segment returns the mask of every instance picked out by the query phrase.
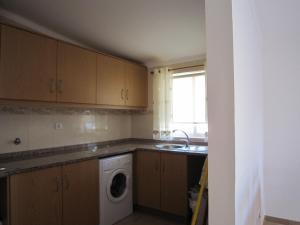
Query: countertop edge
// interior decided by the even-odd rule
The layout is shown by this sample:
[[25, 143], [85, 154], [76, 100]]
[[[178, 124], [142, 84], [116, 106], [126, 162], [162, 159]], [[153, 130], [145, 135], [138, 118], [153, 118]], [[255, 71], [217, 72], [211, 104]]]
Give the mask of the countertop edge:
[[[35, 158], [29, 159], [23, 159], [4, 163], [0, 163], [0, 168], [3, 167], [8, 169], [0, 172], [0, 178], [8, 177], [16, 174], [28, 172], [40, 169], [44, 169], [53, 167], [66, 165], [83, 161], [98, 159], [119, 155], [131, 153], [137, 151], [156, 151], [169, 153], [176, 154], [182, 154], [192, 156], [207, 156], [208, 152], [206, 151], [198, 152], [184, 151], [164, 150], [156, 148], [154, 144], [123, 143], [125, 144], [118, 144], [113, 146], [107, 147], [102, 147], [98, 149], [94, 152], [91, 150], [85, 149], [87, 150], [70, 153], [66, 153], [49, 156], [43, 156]], [[26, 163], [26, 162], [34, 164], [31, 166], [27, 165], [22, 168], [19, 167], [18, 164]], [[44, 163], [41, 161], [49, 159], [49, 162]], [[60, 157], [65, 157], [66, 158], [61, 160]], [[11, 165], [9, 169], [7, 165]], [[15, 168], [13, 165], [16, 164]], [[208, 146], [202, 146], [207, 147]]]

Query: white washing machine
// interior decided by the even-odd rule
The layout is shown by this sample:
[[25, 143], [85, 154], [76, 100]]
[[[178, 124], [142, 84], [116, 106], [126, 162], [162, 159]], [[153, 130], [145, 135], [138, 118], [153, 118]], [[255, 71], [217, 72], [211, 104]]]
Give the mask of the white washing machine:
[[101, 159], [99, 160], [100, 178], [99, 180], [100, 184], [99, 186], [100, 190], [100, 225], [111, 225], [133, 213], [133, 209], [132, 192], [132, 154], [127, 154]]

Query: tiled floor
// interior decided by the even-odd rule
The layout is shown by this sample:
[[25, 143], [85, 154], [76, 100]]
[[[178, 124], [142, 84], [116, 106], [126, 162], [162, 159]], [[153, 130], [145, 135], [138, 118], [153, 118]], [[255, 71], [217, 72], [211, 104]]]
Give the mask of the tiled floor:
[[[184, 223], [180, 222], [175, 222], [177, 221], [167, 219], [162, 217], [146, 213], [140, 212], [135, 212], [135, 213], [116, 224], [115, 225], [159, 225], [184, 225]], [[264, 225], [285, 225], [283, 224], [277, 223], [265, 221]], [[298, 225], [298, 222], [297, 224], [294, 225]]]
[[271, 222], [267, 221], [263, 224], [266, 225], [300, 225], [300, 222], [290, 222], [286, 221], [281, 223], [277, 222]]
[[177, 222], [173, 220], [166, 219], [162, 217], [154, 215], [142, 213], [143, 212], [135, 212], [135, 213], [116, 224], [117, 225], [155, 225], [183, 225], [185, 224], [181, 222]]
[[264, 225], [283, 225], [281, 224], [271, 222], [265, 221]]

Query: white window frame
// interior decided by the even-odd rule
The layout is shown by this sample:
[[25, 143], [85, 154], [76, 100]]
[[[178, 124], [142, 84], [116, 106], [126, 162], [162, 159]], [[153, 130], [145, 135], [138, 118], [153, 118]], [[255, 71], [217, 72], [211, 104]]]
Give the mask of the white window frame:
[[[173, 117], [173, 107], [172, 110], [172, 117], [171, 119], [172, 127], [176, 124], [206, 124], [208, 123], [207, 112], [207, 75], [205, 70], [200, 70], [202, 71], [183, 72], [178, 73], [174, 72], [172, 75], [172, 79], [179, 79], [183, 78], [188, 77], [205, 76], [205, 112], [206, 110], [205, 117], [205, 121], [203, 122], [189, 122], [191, 123], [185, 122], [174, 122]], [[194, 131], [192, 136], [193, 137], [189, 138], [195, 141], [207, 141], [207, 133], [203, 134], [196, 133], [196, 126], [194, 126]], [[173, 138], [176, 139], [181, 139], [183, 136], [179, 132], [174, 134], [173, 133]], [[193, 92], [195, 92], [195, 88], [193, 88]], [[193, 112], [195, 111], [193, 108]], [[173, 128], [176, 129], [176, 127]]]

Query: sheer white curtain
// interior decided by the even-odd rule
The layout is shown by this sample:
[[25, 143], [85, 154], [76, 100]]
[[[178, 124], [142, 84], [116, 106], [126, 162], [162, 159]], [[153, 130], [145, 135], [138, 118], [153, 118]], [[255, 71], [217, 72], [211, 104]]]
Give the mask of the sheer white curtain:
[[154, 115], [153, 126], [153, 139], [167, 139], [171, 137], [171, 132], [172, 110], [172, 75], [169, 71], [167, 67], [163, 67], [165, 68], [160, 68], [154, 69], [153, 80], [153, 111]]

